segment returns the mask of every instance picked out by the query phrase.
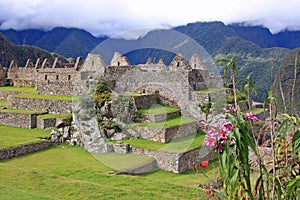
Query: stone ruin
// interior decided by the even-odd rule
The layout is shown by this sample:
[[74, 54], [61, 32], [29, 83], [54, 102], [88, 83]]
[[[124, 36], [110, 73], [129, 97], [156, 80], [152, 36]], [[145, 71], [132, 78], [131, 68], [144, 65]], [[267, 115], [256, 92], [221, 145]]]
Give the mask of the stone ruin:
[[[105, 65], [100, 55], [94, 54], [88, 54], [84, 64], [79, 56], [73, 64], [63, 64], [57, 58], [52, 64], [46, 59], [42, 61], [38, 59], [35, 63], [28, 59], [25, 67], [18, 67], [16, 62], [12, 61], [7, 71], [0, 81], [5, 82], [5, 85], [24, 86], [35, 86], [37, 94], [53, 95], [79, 96], [80, 101], [74, 101], [71, 109], [60, 109], [73, 114], [73, 125], [75, 132], [68, 135], [64, 132], [52, 132], [53, 139], [58, 141], [68, 139], [73, 144], [79, 144], [83, 146], [90, 152], [96, 153], [105, 152], [132, 153], [151, 156], [157, 160], [157, 166], [163, 169], [179, 173], [193, 167], [192, 163], [207, 159], [216, 158], [211, 149], [204, 147], [181, 153], [173, 153], [161, 151], [152, 151], [134, 148], [127, 144], [118, 143], [114, 144], [106, 143], [110, 139], [119, 140], [125, 138], [142, 138], [158, 142], [171, 142], [174, 138], [187, 136], [199, 130], [199, 122], [205, 121], [205, 114], [199, 107], [199, 103], [205, 103], [214, 100], [224, 99], [225, 95], [223, 91], [214, 93], [200, 94], [196, 91], [207, 88], [223, 88], [222, 77], [211, 74], [195, 53], [188, 61], [178, 53], [168, 67], [161, 58], [157, 64], [150, 57], [145, 64], [131, 65], [129, 61], [125, 56], [115, 53], [109, 65]], [[126, 124], [138, 109], [148, 109], [157, 104], [168, 105], [179, 111], [170, 118], [182, 116], [188, 117], [194, 121], [184, 125], [162, 130], [157, 130], [150, 127], [144, 127], [126, 128]], [[120, 130], [104, 129], [100, 126], [94, 103], [94, 94], [100, 79], [104, 79], [113, 97], [117, 99], [126, 98], [121, 103], [127, 102], [133, 98], [131, 111], [126, 108], [117, 111], [121, 106], [113, 100], [108, 100], [99, 108], [98, 113], [103, 111], [102, 121], [116, 122], [120, 126]], [[158, 122], [169, 117], [163, 116], [154, 116]], [[214, 109], [211, 115], [218, 115], [223, 111]], [[51, 109], [44, 109], [51, 113]]]

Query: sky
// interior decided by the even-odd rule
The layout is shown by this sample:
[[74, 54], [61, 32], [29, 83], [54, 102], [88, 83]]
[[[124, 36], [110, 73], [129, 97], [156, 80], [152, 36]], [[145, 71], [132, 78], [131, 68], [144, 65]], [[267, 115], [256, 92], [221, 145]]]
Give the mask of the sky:
[[17, 30], [21, 30], [30, 28], [48, 30], [58, 26], [69, 27], [74, 27], [84, 29], [96, 36], [103, 35], [111, 36], [125, 32], [137, 29], [168, 28], [194, 22], [223, 21], [226, 24], [242, 22], [246, 22], [252, 25], [262, 25], [270, 29], [273, 34], [284, 29], [300, 30], [300, 0], [185, 0], [181, 1], [173, 0], [73, 0], [0, 0], [0, 30], [12, 28]]

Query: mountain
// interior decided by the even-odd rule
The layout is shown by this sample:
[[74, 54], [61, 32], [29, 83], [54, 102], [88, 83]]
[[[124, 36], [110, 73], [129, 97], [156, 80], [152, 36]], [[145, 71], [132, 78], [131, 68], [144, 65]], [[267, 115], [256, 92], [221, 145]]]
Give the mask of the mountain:
[[[292, 51], [288, 52], [284, 58], [278, 71], [273, 85], [273, 94], [277, 99], [279, 107], [279, 110], [282, 114], [282, 112], [286, 113], [292, 113], [292, 98], [295, 73], [294, 74], [295, 66], [296, 64], [296, 79], [294, 91], [294, 100], [295, 114], [296, 114], [300, 115], [300, 48], [297, 48]], [[296, 58], [297, 55], [297, 60]]]
[[[115, 39], [104, 37], [96, 37], [84, 30], [75, 28], [67, 28], [59, 27], [49, 31], [31, 30], [16, 31], [12, 30], [0, 31], [16, 44], [27, 44], [36, 46], [51, 52], [57, 53], [65, 57], [75, 57], [80, 56], [84, 57], [100, 43], [101, 45], [94, 50], [94, 52], [100, 52], [108, 65], [114, 50], [126, 55], [132, 64], [144, 63], [150, 56], [157, 62], [159, 58], [163, 57], [167, 65], [170, 63], [175, 54], [184, 52], [187, 60], [195, 49], [186, 45], [186, 41], [178, 33], [191, 38], [204, 48], [206, 52], [201, 57], [208, 65], [212, 66], [215, 61], [221, 58], [229, 57], [235, 54], [239, 55], [236, 59], [239, 71], [238, 78], [246, 77], [249, 73], [253, 73], [252, 77], [255, 81], [256, 86], [258, 90], [258, 95], [252, 98], [257, 101], [262, 101], [267, 97], [268, 91], [281, 64], [288, 51], [300, 46], [300, 31], [285, 30], [276, 34], [272, 34], [267, 28], [260, 26], [247, 26], [247, 24], [234, 24], [226, 25], [221, 22], [195, 22], [165, 30], [154, 30], [147, 33], [146, 35], [135, 40]], [[224, 63], [219, 63], [213, 71], [218, 74], [222, 74]], [[158, 41], [157, 38], [163, 38]], [[169, 41], [175, 41], [170, 43]]]
[[11, 41], [17, 45], [29, 45], [36, 46], [47, 51], [56, 53], [65, 57], [70, 57], [75, 58], [79, 56], [85, 57], [91, 50], [101, 42], [108, 37], [95, 37], [87, 31], [81, 29], [73, 28], [68, 28], [58, 27], [48, 31], [34, 30], [32, 29], [28, 30], [16, 31], [11, 29], [2, 31], [1, 32], [8, 37]]
[[[24, 45], [20, 46], [16, 45], [9, 41], [7, 37], [5, 37], [1, 32], [0, 34], [0, 64], [5, 67], [9, 67], [11, 60], [16, 60], [18, 64], [18, 66], [25, 66], [27, 59], [32, 59], [30, 60], [36, 61], [38, 57], [39, 58], [43, 59], [47, 58], [51, 63], [54, 61], [54, 57], [61, 57], [56, 54], [52, 54], [37, 47]], [[66, 60], [62, 59], [62, 60], [66, 62]]]

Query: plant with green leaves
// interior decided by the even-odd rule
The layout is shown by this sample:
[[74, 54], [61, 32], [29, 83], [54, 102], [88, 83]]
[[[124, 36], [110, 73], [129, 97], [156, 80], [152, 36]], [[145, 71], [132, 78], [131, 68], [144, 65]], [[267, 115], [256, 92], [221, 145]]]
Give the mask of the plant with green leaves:
[[228, 69], [231, 69], [230, 81], [231, 81], [233, 87], [234, 99], [234, 104], [237, 109], [237, 94], [236, 87], [235, 74], [235, 72], [237, 76], [238, 74], [238, 69], [234, 60], [237, 56], [238, 55], [234, 55], [230, 58], [224, 58], [216, 61], [219, 62], [226, 62], [226, 65], [224, 67], [224, 84], [226, 87], [228, 80], [227, 82], [227, 77]]
[[[256, 96], [257, 94], [256, 87], [255, 87], [253, 79], [251, 77], [252, 73], [251, 73], [245, 78], [241, 79], [237, 81], [237, 85], [241, 84], [241, 87], [244, 86], [244, 91], [247, 96], [249, 107], [250, 112], [252, 110], [252, 106], [251, 95], [250, 96], [251, 90]], [[242, 92], [242, 89], [241, 90]]]

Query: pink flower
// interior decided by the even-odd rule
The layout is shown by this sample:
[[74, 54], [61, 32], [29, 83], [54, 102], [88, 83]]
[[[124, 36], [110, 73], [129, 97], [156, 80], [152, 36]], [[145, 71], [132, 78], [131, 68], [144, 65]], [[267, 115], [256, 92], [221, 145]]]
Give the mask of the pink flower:
[[219, 152], [222, 153], [223, 151], [223, 146], [221, 144], [219, 147]]
[[225, 121], [224, 126], [227, 132], [228, 131], [229, 131], [233, 129], [234, 127], [230, 122], [226, 122]]
[[251, 110], [250, 112], [246, 114], [245, 119], [252, 122], [253, 120], [258, 121], [258, 119], [252, 112]]
[[204, 141], [206, 142], [204, 143], [208, 146], [212, 146], [216, 147], [217, 145], [216, 138], [214, 137], [207, 136]]

